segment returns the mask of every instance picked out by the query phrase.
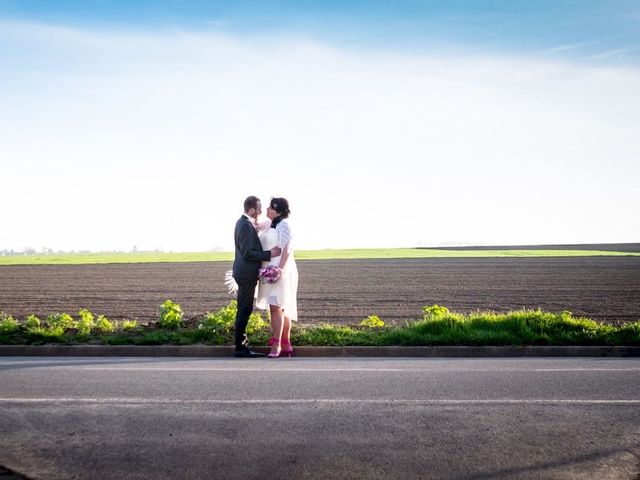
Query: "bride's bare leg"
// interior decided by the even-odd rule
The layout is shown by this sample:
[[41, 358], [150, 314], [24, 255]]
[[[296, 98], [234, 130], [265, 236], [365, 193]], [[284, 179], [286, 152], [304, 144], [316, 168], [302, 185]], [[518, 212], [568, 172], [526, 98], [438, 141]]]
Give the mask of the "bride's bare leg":
[[271, 346], [271, 353], [278, 353], [280, 349], [280, 338], [282, 337], [283, 327], [283, 313], [281, 308], [274, 305], [270, 305], [271, 326], [272, 330], [272, 335], [274, 339], [277, 339], [275, 343]]
[[283, 328], [282, 332], [281, 341], [285, 343], [290, 343], [291, 320], [287, 315], [283, 315]]

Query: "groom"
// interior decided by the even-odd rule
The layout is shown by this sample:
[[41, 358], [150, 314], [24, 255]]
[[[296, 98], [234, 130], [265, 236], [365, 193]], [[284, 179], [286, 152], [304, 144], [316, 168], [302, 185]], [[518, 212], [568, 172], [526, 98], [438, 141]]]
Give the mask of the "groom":
[[272, 256], [276, 257], [281, 254], [281, 248], [275, 247], [269, 251], [263, 251], [255, 226], [258, 217], [261, 213], [261, 200], [254, 196], [249, 196], [244, 202], [244, 213], [237, 222], [235, 228], [235, 257], [233, 267], [233, 277], [238, 285], [237, 312], [235, 327], [235, 356], [247, 358], [265, 356], [250, 350], [246, 333], [246, 329], [249, 318], [253, 310], [255, 290], [262, 261], [269, 261]]

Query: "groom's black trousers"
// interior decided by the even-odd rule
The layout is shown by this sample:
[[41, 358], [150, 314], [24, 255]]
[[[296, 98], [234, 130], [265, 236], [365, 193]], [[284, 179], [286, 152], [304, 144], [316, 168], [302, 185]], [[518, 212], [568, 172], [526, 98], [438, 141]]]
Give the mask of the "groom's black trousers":
[[235, 345], [236, 349], [240, 349], [249, 344], [246, 335], [246, 329], [250, 316], [253, 311], [254, 299], [255, 291], [257, 283], [257, 279], [252, 281], [237, 281], [238, 285], [237, 312], [235, 326]]

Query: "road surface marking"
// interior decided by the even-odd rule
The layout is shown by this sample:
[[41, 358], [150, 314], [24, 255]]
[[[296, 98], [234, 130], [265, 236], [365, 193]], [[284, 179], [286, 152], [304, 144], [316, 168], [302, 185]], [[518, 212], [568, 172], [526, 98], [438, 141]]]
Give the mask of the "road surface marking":
[[[425, 368], [363, 368], [359, 367], [349, 368], [297, 368], [293, 367], [289, 368], [235, 368], [213, 367], [102, 367], [79, 367], [83, 370], [100, 371], [157, 371], [161, 372], [170, 371], [201, 371], [256, 372], [296, 372], [300, 371], [307, 372], [395, 372], [532, 372], [567, 372], [574, 371], [578, 372], [601, 371], [612, 372], [610, 371], [640, 372], [640, 368], [574, 368], [570, 369], [564, 368], [504, 369], [497, 368], [491, 369], [465, 369], [453, 368], [449, 369]], [[67, 367], [51, 367], [66, 369]]]
[[205, 371], [254, 372], [289, 371], [297, 371], [312, 372], [316, 371], [325, 372], [329, 371], [336, 372], [345, 371], [345, 372], [368, 371], [405, 371], [409, 372], [414, 371], [423, 371], [423, 369], [383, 368], [230, 368], [208, 367], [172, 367], [166, 368], [160, 367], [156, 368], [144, 367], [119, 368], [107, 367], [83, 367], [82, 370], [101, 371], [157, 371], [161, 372], [170, 371]]
[[17, 403], [26, 404], [60, 403], [71, 404], [85, 403], [90, 404], [130, 404], [134, 405], [165, 404], [346, 404], [350, 403], [373, 404], [437, 405], [478, 404], [576, 404], [597, 405], [640, 404], [640, 399], [492, 399], [360, 399], [234, 399], [160, 399], [138, 398], [0, 398], [0, 403], [5, 404]]
[[640, 371], [640, 368], [537, 368], [533, 370], [536, 371], [548, 372], [555, 371], [562, 372], [577, 371]]
[[[51, 365], [43, 364], [32, 368], [64, 370], [111, 371], [122, 372], [126, 371], [135, 372], [199, 372], [279, 372], [422, 372], [426, 373], [431, 372], [640, 372], [640, 368], [430, 368], [426, 367], [404, 368], [378, 367], [350, 367], [343, 368], [317, 367], [286, 367], [282, 368], [272, 367], [159, 367], [93, 366], [71, 364], [67, 365]], [[0, 363], [0, 365], [13, 365], [20, 366], [21, 364]]]

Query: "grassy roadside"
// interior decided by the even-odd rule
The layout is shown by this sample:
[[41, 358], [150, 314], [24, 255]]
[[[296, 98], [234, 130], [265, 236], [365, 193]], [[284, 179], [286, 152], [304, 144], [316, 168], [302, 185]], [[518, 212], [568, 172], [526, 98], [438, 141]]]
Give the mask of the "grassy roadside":
[[[620, 256], [640, 256], [638, 252], [627, 252], [587, 250], [448, 250], [409, 248], [396, 248], [394, 249], [348, 249], [304, 250], [296, 251], [296, 258], [300, 260], [366, 259], [436, 258], [462, 258], [549, 257]], [[136, 253], [102, 253], [47, 255], [18, 255], [0, 256], [0, 266], [7, 265], [70, 265], [93, 264], [127, 263], [192, 262], [232, 262], [234, 253], [230, 252], [177, 252], [171, 253], [140, 252]]]
[[[369, 317], [357, 325], [349, 326], [324, 325], [314, 326], [294, 325], [291, 342], [295, 345], [336, 346], [507, 345], [640, 345], [640, 321], [620, 326], [605, 325], [586, 318], [574, 318], [570, 312], [552, 313], [535, 310], [514, 311], [502, 314], [487, 312], [467, 315], [449, 312], [446, 308], [435, 305], [424, 309], [422, 318], [408, 321], [403, 326], [387, 326], [376, 316]], [[164, 302], [159, 321], [148, 325], [139, 325], [134, 321], [111, 322], [104, 315], [96, 318], [86, 310], [80, 311], [77, 320], [67, 314], [53, 314], [43, 321], [31, 315], [21, 322], [6, 314], [0, 315], [0, 344], [34, 345], [52, 343], [67, 344], [140, 345], [187, 345], [194, 344], [231, 345], [236, 309], [235, 301], [217, 311], [186, 322], [182, 320], [182, 311], [176, 304]], [[249, 323], [248, 331], [253, 345], [266, 345], [270, 334], [269, 323], [255, 313]]]

